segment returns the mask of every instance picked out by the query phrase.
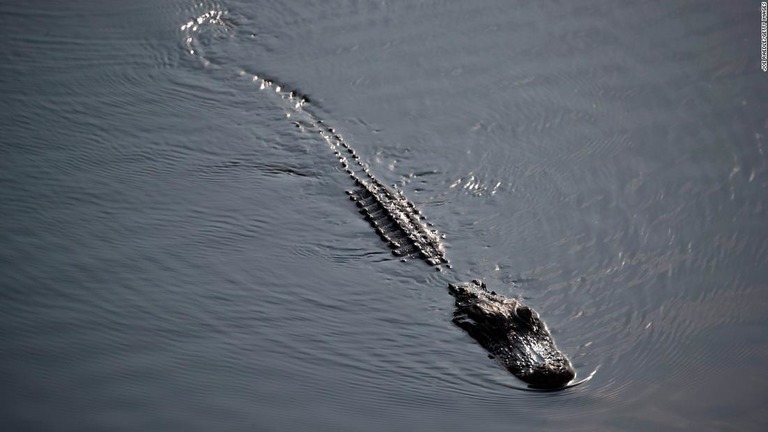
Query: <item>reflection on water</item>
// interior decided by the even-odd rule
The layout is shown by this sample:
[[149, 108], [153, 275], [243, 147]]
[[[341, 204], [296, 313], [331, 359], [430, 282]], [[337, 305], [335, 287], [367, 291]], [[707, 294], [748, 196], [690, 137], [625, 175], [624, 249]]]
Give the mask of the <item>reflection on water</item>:
[[[4, 98], [0, 152], [0, 297], [0, 379], [6, 394], [0, 405], [0, 425], [9, 430], [91, 429], [236, 430], [484, 429], [605, 430], [760, 430], [767, 416], [760, 397], [766, 383], [766, 233], [765, 78], [757, 68], [757, 11], [753, 6], [712, 3], [636, 4], [461, 2], [190, 2], [110, 4], [82, 1], [0, 5], [5, 37], [0, 85]], [[539, 312], [583, 379], [597, 369], [590, 382], [556, 394], [515, 391], [519, 383], [449, 321], [452, 307], [446, 283], [480, 277], [501, 294], [522, 298]], [[344, 194], [351, 182], [320, 136], [295, 126], [296, 114], [281, 93], [258, 90], [273, 79], [309, 99], [319, 118], [333, 124], [382, 182], [399, 185], [446, 237], [446, 249], [457, 272], [436, 274], [417, 262], [399, 263], [374, 235]]]

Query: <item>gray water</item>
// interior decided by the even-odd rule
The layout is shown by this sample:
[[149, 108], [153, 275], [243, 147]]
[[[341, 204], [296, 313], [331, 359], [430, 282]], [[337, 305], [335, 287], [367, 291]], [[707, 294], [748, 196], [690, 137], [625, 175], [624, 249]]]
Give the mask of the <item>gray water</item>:
[[[768, 218], [768, 75], [759, 71], [759, 1], [734, 2], [278, 1], [37, 1], [0, 4], [0, 131], [0, 431], [161, 430], [165, 431], [616, 430], [765, 430], [768, 414], [764, 401], [768, 384]], [[499, 293], [524, 299], [539, 312], [583, 379], [596, 370], [588, 383], [556, 393], [530, 393], [449, 320], [454, 306], [445, 284], [479, 277]], [[444, 235], [454, 271], [439, 273], [417, 260], [399, 262], [376, 236], [343, 193], [353, 186], [320, 136], [294, 126], [290, 106], [269, 89], [262, 91], [254, 75], [267, 76], [310, 97], [307, 109], [339, 131], [384, 183], [397, 184]]]

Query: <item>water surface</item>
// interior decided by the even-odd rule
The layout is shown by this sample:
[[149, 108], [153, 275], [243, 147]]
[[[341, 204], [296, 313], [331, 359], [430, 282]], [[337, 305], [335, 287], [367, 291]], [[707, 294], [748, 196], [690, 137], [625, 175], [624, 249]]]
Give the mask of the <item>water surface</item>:
[[[1, 43], [0, 238], [0, 422], [3, 430], [528, 430], [763, 430], [767, 415], [762, 399], [768, 380], [768, 299], [766, 75], [759, 71], [758, 2], [665, 4], [355, 1], [102, 2], [84, 1], [0, 4]], [[504, 295], [522, 297], [540, 313], [582, 377], [598, 369], [591, 382], [559, 393], [529, 393], [450, 320], [453, 307], [446, 283], [480, 277]], [[253, 75], [267, 76], [310, 97], [311, 111], [338, 130], [384, 182], [400, 186], [444, 235], [454, 272], [438, 273], [419, 261], [398, 262], [362, 219], [343, 192], [353, 186], [320, 137], [293, 125], [285, 101], [260, 87]], [[223, 19], [191, 29], [184, 24], [213, 12]]]

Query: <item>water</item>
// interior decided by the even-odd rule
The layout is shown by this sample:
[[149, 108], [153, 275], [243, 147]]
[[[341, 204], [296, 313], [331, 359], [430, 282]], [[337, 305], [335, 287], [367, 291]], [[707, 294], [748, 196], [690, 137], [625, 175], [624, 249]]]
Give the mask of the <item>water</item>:
[[[768, 190], [766, 75], [759, 71], [758, 2], [653, 4], [461, 2], [172, 2], [35, 2], [2, 5], [0, 185], [0, 424], [3, 430], [532, 430], [763, 430], [768, 414], [762, 402], [768, 376], [766, 200]], [[453, 308], [446, 282], [477, 277], [505, 295], [522, 297], [538, 310], [582, 377], [598, 369], [589, 383], [558, 393], [528, 393], [449, 319]], [[443, 234], [455, 272], [438, 274], [419, 261], [398, 262], [360, 217], [343, 192], [352, 186], [326, 144], [317, 135], [295, 127], [283, 100], [252, 81], [253, 73], [270, 77], [308, 96], [315, 114], [338, 129], [383, 182], [398, 184]], [[209, 11], [222, 12], [225, 25], [205, 25], [190, 33], [181, 26]]]

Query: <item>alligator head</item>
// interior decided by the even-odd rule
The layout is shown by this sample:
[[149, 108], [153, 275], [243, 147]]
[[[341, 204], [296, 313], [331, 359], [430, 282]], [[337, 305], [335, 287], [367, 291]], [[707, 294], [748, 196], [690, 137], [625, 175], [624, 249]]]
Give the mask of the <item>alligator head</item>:
[[566, 356], [558, 350], [545, 324], [534, 310], [515, 299], [510, 299], [487, 290], [483, 282], [476, 280], [470, 282], [449, 284], [449, 290], [455, 298], [456, 309], [452, 321], [467, 332], [508, 370], [533, 388], [552, 389], [563, 387], [574, 378], [575, 372]]

